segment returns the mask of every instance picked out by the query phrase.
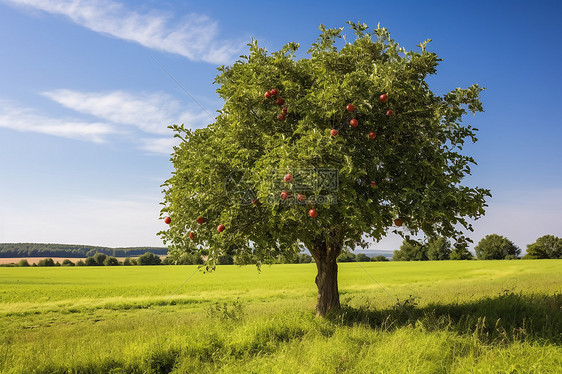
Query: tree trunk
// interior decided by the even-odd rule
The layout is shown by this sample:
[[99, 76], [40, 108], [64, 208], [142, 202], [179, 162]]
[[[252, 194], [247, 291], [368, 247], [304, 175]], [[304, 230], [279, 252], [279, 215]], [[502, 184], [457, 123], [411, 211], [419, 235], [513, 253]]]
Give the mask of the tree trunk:
[[341, 251], [341, 245], [327, 245], [327, 243], [322, 243], [321, 245], [317, 245], [311, 253], [315, 260], [318, 272], [315, 280], [318, 290], [316, 312], [317, 316], [325, 316], [327, 312], [333, 309], [339, 309], [340, 306], [337, 275], [338, 271], [338, 266], [336, 260]]

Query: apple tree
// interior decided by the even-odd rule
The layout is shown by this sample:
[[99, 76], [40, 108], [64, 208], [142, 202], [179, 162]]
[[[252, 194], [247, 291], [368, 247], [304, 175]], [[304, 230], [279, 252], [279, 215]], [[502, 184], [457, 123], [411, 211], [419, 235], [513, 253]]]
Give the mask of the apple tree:
[[440, 96], [431, 91], [425, 78], [435, 73], [440, 59], [426, 48], [429, 41], [421, 43], [417, 51], [407, 51], [396, 43], [385, 28], [379, 27], [370, 32], [365, 24], [348, 22], [355, 35], [351, 42], [342, 33], [343, 29], [328, 29], [321, 25], [319, 38], [305, 54], [299, 52], [299, 43], [290, 43], [270, 54], [254, 40], [249, 44], [249, 53], [231, 66], [221, 66], [215, 81], [224, 104], [214, 123], [194, 131], [179, 125], [172, 126], [181, 141], [172, 154], [174, 173], [164, 184], [162, 218], [170, 217], [169, 228], [159, 233], [173, 253], [200, 253], [207, 256], [206, 269], [213, 269], [220, 255], [229, 254], [256, 264], [270, 263], [280, 256], [293, 257], [305, 248], [309, 250], [317, 266], [317, 314], [322, 316], [339, 305], [337, 256], [344, 250], [367, 245], [368, 240], [378, 241], [392, 230], [408, 238], [413, 232], [464, 240], [463, 230], [472, 230], [469, 220], [483, 215], [489, 190], [460, 184], [476, 162], [462, 151], [466, 140], [476, 142], [476, 129], [461, 122], [465, 113], [483, 111], [479, 96], [482, 89], [477, 85], [457, 89]]

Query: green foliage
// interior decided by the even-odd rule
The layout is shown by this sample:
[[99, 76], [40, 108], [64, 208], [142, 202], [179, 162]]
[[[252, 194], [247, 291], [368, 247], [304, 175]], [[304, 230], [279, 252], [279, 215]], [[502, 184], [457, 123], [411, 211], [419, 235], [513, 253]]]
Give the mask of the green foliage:
[[99, 266], [99, 264], [94, 257], [88, 257], [85, 262], [85, 266]]
[[490, 234], [483, 238], [474, 248], [478, 259], [487, 260], [512, 259], [517, 259], [521, 251], [513, 242], [504, 237], [497, 234]]
[[28, 259], [21, 259], [17, 264], [17, 266], [22, 267], [28, 267], [30, 266], [27, 260]]
[[527, 246], [527, 253], [523, 258], [534, 259], [562, 259], [562, 239], [551, 235], [546, 235], [539, 238], [533, 243]]
[[96, 253], [93, 257], [93, 258], [98, 266], [104, 266], [104, 262], [107, 258], [108, 256], [102, 253]]
[[119, 262], [117, 258], [110, 256], [104, 259], [103, 264], [105, 266], [118, 266], [119, 264]]
[[83, 260], [79, 260], [76, 264], [76, 266], [86, 266], [86, 264]]
[[[342, 29], [329, 29], [321, 26], [321, 33], [304, 58], [297, 58], [298, 43], [290, 43], [271, 55], [254, 40], [249, 45], [249, 53], [231, 66], [221, 66], [215, 82], [224, 105], [214, 123], [202, 129], [190, 130], [181, 125], [172, 126], [181, 142], [174, 150], [172, 160], [175, 170], [171, 178], [165, 182], [162, 214], [171, 216], [170, 228], [160, 234], [177, 258], [184, 252], [195, 253], [208, 249], [208, 268], [212, 269], [220, 256], [226, 254], [257, 264], [276, 262], [281, 254], [293, 255], [301, 252], [303, 245], [312, 252], [325, 250], [327, 245], [338, 254], [342, 247], [352, 248], [365, 244], [364, 238], [381, 239], [393, 224], [393, 219], [400, 217], [411, 233], [422, 231], [429, 236], [441, 235], [455, 240], [464, 237], [459, 227], [472, 230], [469, 220], [484, 215], [485, 197], [490, 195], [488, 189], [464, 187], [461, 183], [475, 161], [463, 152], [465, 141], [476, 141], [476, 129], [460, 122], [465, 113], [482, 111], [479, 95], [483, 88], [476, 85], [464, 89], [458, 88], [442, 96], [431, 91], [425, 78], [435, 73], [440, 59], [422, 43], [419, 51], [406, 51], [393, 40], [387, 30], [379, 27], [368, 33], [366, 25], [349, 23], [356, 37], [337, 46], [342, 37]], [[325, 169], [338, 171], [338, 188], [334, 191], [323, 185], [306, 184], [312, 177], [303, 170], [318, 172]], [[281, 110], [272, 99], [264, 99], [264, 91], [278, 88], [288, 110], [284, 121], [277, 120]], [[285, 183], [281, 180], [284, 173], [290, 173], [310, 188], [303, 203], [295, 203], [294, 195], [304, 192], [296, 183]], [[286, 201], [278, 198], [284, 188], [292, 196]], [[337, 204], [311, 196], [333, 196]], [[357, 129], [349, 126], [351, 116], [360, 121]], [[307, 213], [312, 207], [318, 211], [318, 218], [310, 218]], [[352, 114], [346, 111], [347, 103], [353, 103], [357, 108]], [[388, 103], [379, 102], [379, 95], [388, 93]], [[329, 131], [338, 128], [340, 134], [332, 139]], [[208, 220], [202, 226], [196, 222], [200, 215]], [[216, 227], [223, 223], [227, 229], [219, 234]], [[370, 131], [377, 133], [376, 139], [369, 141]], [[197, 232], [196, 239], [189, 239], [189, 232]], [[258, 198], [259, 204], [250, 204], [249, 199]], [[377, 189], [369, 185], [371, 181], [377, 181]], [[390, 108], [396, 115], [386, 116]]]
[[394, 261], [424, 261], [428, 259], [426, 249], [423, 245], [413, 240], [407, 240], [405, 239], [401, 245], [400, 250], [394, 251], [393, 258]]
[[150, 252], [146, 252], [146, 253], [139, 257], [138, 257], [137, 261], [138, 265], [160, 265], [161, 261], [160, 257]]
[[344, 251], [337, 257], [337, 262], [355, 262], [356, 260], [356, 255], [350, 252]]
[[309, 263], [313, 262], [313, 260], [312, 256], [309, 255], [304, 253], [300, 253], [298, 256], [298, 263]]
[[97, 253], [103, 253], [107, 255], [117, 257], [134, 256], [141, 255], [148, 251], [160, 255], [167, 255], [168, 248], [146, 247], [138, 247], [116, 248], [81, 245], [54, 244], [36, 243], [0, 243], [0, 258], [35, 257], [72, 257], [77, 258], [90, 257]]
[[456, 242], [454, 246], [451, 253], [450, 258], [452, 260], [472, 260], [474, 257], [470, 251], [469, 252], [467, 243]]
[[378, 255], [371, 258], [372, 263], [373, 262], [382, 262], [389, 261], [389, 260], [386, 256], [382, 255]]
[[434, 237], [429, 239], [426, 245], [426, 251], [428, 260], [449, 260], [451, 253], [451, 246], [447, 239], [443, 237]]
[[362, 253], [358, 253], [355, 257], [355, 261], [360, 262], [367, 262], [371, 261], [371, 258], [366, 255], [367, 254]]
[[41, 267], [48, 266], [55, 266], [55, 263], [53, 259], [51, 258], [45, 258], [47, 259], [43, 259], [38, 262], [37, 265]]
[[220, 255], [217, 260], [217, 264], [220, 265], [233, 265], [234, 263], [234, 257], [230, 255], [226, 254], [222, 255]]
[[64, 259], [62, 265], [65, 266], [75, 266], [75, 265], [71, 260], [67, 259]]

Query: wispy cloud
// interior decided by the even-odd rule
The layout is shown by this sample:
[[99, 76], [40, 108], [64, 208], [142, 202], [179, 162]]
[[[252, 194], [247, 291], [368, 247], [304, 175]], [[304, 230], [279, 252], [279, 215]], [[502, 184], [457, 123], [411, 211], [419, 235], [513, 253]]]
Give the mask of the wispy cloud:
[[155, 10], [143, 13], [128, 8], [123, 4], [109, 0], [0, 0], [8, 3], [35, 8], [49, 13], [67, 16], [75, 23], [97, 32], [110, 35], [117, 38], [138, 43], [146, 47], [156, 50], [164, 51], [180, 55], [194, 61], [203, 61], [216, 64], [228, 63], [236, 56], [242, 47], [244, 43], [227, 40], [220, 40], [218, 23], [206, 16], [194, 14], [187, 15], [178, 19], [169, 13]]
[[179, 139], [175, 138], [146, 138], [141, 140], [141, 144], [139, 148], [149, 152], [149, 153], [166, 154], [170, 155], [173, 151], [173, 147], [179, 144]]
[[133, 94], [123, 91], [117, 91], [101, 93], [97, 92], [84, 92], [62, 89], [43, 93], [43, 95], [66, 107], [79, 112], [95, 116], [106, 121], [116, 124], [133, 126], [146, 133], [164, 135], [169, 135], [170, 131], [166, 126], [182, 123], [189, 127], [201, 127], [210, 120], [205, 113], [186, 110], [184, 104], [164, 93], [145, 93]]
[[0, 127], [26, 132], [33, 132], [46, 134], [68, 138], [94, 142], [99, 143], [104, 142], [108, 136], [117, 132], [111, 125], [101, 122], [88, 122], [71, 118], [54, 118], [38, 114], [27, 108], [20, 108], [7, 101], [0, 101]]

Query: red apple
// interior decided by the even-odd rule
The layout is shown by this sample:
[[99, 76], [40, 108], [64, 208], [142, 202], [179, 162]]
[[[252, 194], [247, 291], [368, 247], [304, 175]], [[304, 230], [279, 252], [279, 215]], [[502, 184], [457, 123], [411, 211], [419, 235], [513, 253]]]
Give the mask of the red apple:
[[355, 128], [356, 127], [358, 126], [358, 121], [355, 119], [351, 119], [350, 121], [350, 125]]
[[289, 197], [289, 193], [286, 191], [282, 191], [280, 195], [280, 196], [283, 200], [287, 200]]
[[284, 181], [288, 183], [291, 183], [293, 180], [293, 176], [290, 174], [286, 174], [284, 177]]
[[347, 105], [346, 108], [348, 112], [352, 112], [355, 111], [356, 107], [352, 104], [351, 103]]
[[386, 103], [388, 100], [388, 96], [385, 94], [381, 94], [379, 99], [381, 99], [379, 100], [383, 103]]
[[338, 135], [338, 130], [336, 129], [332, 129], [330, 132], [331, 136], [334, 137]]
[[278, 119], [281, 121], [285, 120], [286, 116], [284, 113], [282, 113], [278, 115]]
[[252, 199], [251, 203], [254, 205], [259, 205], [259, 200], [257, 198], [253, 198], [255, 199]]
[[372, 140], [376, 138], [377, 134], [374, 132], [370, 132], [369, 135], [370, 140]]
[[171, 219], [169, 216], [165, 218], [164, 221], [166, 224], [170, 224], [171, 223]]
[[193, 240], [195, 239], [196, 235], [194, 232], [190, 232], [189, 234], [189, 238]]
[[282, 112], [283, 114], [287, 114], [287, 107], [283, 107], [282, 110]]
[[266, 98], [270, 98], [271, 97], [271, 93], [270, 91], [266, 91], [264, 94], [264, 95]]
[[270, 90], [270, 94], [273, 96], [275, 96], [279, 93], [278, 89], [274, 88], [275, 89]]
[[376, 187], [377, 185], [378, 184], [374, 181], [371, 181], [370, 184], [371, 187]]
[[202, 224], [206, 222], [206, 218], [205, 218], [201, 216], [197, 218], [196, 221], [198, 224]]
[[219, 224], [217, 228], [218, 232], [220, 232], [224, 231], [225, 227], [223, 224]]
[[283, 98], [279, 97], [278, 97], [276, 101], [277, 104], [279, 105], [283, 105], [285, 101]]
[[297, 194], [297, 200], [301, 202], [304, 202], [306, 200], [306, 196], [302, 194]]
[[316, 209], [310, 209], [308, 213], [310, 217], [315, 218], [318, 216], [318, 213]]
[[394, 222], [394, 224], [397, 226], [402, 226], [403, 224], [403, 220], [398, 218], [399, 219], [395, 219]]
[[392, 110], [388, 110], [386, 113], [387, 116], [392, 116], [394, 115], [394, 111]]

